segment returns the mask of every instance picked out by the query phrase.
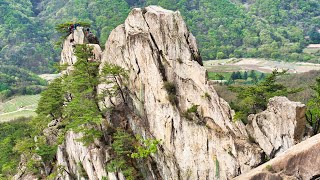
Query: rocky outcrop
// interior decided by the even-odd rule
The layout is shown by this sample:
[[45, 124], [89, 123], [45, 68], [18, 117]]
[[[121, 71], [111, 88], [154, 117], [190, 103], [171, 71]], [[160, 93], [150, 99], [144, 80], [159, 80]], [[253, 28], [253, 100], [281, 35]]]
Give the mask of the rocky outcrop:
[[[19, 169], [17, 173], [12, 179], [15, 180], [25, 180], [23, 179], [30, 180], [34, 180], [38, 179], [38, 177], [32, 173], [28, 172], [27, 169], [27, 161], [26, 157], [22, 154], [20, 157]], [[37, 160], [40, 158], [36, 157], [31, 157], [35, 160]]]
[[278, 180], [296, 180], [300, 179], [307, 180], [315, 180], [320, 178], [320, 158], [319, 154], [320, 144], [320, 135], [316, 135], [290, 148], [277, 157], [262, 165], [234, 179], [237, 180], [259, 180], [263, 179]]
[[[73, 66], [75, 62], [76, 64], [77, 59], [74, 53], [75, 46], [78, 44], [83, 44], [87, 41], [86, 40], [82, 27], [77, 27], [77, 29], [73, 31], [73, 33], [69, 35], [66, 39], [63, 44], [63, 48], [61, 52], [61, 58], [60, 65], [66, 65], [67, 67], [67, 69], [62, 71], [62, 74], [68, 74], [73, 70]], [[94, 59], [91, 60], [100, 61], [101, 59], [101, 57], [102, 51], [99, 45], [97, 44], [87, 44], [90, 45], [93, 49]]]
[[108, 177], [105, 168], [106, 163], [106, 159], [108, 154], [105, 148], [105, 145], [98, 141], [87, 147], [82, 144], [82, 143], [78, 141], [82, 136], [73, 132], [68, 132], [65, 138], [64, 144], [58, 146], [57, 157], [58, 166], [63, 169], [63, 173], [56, 178], [66, 180], [71, 180], [77, 178], [85, 177], [93, 180], [102, 179], [102, 177]]
[[[100, 70], [108, 63], [115, 64], [122, 67], [128, 71], [129, 77], [125, 90], [125, 104], [122, 98], [117, 99], [116, 105], [125, 105], [127, 109], [118, 115], [135, 134], [139, 134], [145, 138], [153, 138], [162, 140], [157, 153], [146, 162], [148, 179], [229, 179], [256, 167], [264, 161], [264, 154], [270, 155], [280, 153], [301, 140], [301, 128], [304, 124], [302, 115], [304, 108], [301, 104], [291, 102], [282, 98], [275, 98], [270, 101], [267, 111], [250, 117], [251, 124], [246, 127], [242, 122], [232, 122], [232, 112], [227, 102], [220, 98], [207, 79], [207, 73], [204, 67], [194, 37], [188, 30], [179, 12], [170, 11], [154, 6], [150, 6], [143, 9], [133, 9], [124, 23], [111, 32], [103, 53], [98, 45], [92, 45], [95, 56], [92, 60], [101, 61]], [[101, 179], [107, 176], [111, 179], [123, 179], [121, 173], [116, 175], [105, 170], [106, 165], [109, 161], [109, 153], [110, 143], [96, 141], [95, 143], [87, 147], [77, 141], [82, 135], [68, 132], [64, 143], [58, 147], [57, 160], [58, 167], [63, 167], [64, 172], [59, 175], [59, 179], [81, 178], [84, 174], [90, 179]], [[61, 64], [67, 64], [68, 68], [64, 73], [69, 75], [76, 60], [74, 53], [74, 45], [84, 43], [82, 31], [79, 27], [74, 34], [70, 35], [64, 43]], [[111, 124], [119, 123], [118, 119], [110, 117], [105, 119]], [[104, 102], [99, 103], [107, 107], [112, 105], [107, 96]], [[279, 132], [273, 132], [269, 134], [269, 127], [279, 128]], [[98, 92], [102, 92], [106, 85], [101, 83], [98, 88]], [[49, 126], [56, 126], [55, 121]], [[250, 139], [255, 139], [256, 144]]]
[[[179, 12], [165, 10], [159, 7], [151, 6], [144, 9], [133, 9], [124, 23], [112, 31], [106, 44], [106, 49], [103, 53], [101, 68], [106, 62], [118, 65], [129, 71], [128, 95], [127, 100], [132, 110], [141, 117], [130, 121], [131, 127], [135, 133], [143, 134], [144, 138], [147, 134], [156, 139], [162, 139], [163, 142], [158, 154], [154, 157], [159, 171], [163, 179], [213, 179], [218, 178], [225, 179], [233, 177], [258, 165], [261, 161], [261, 150], [256, 145], [248, 143], [244, 128], [232, 122], [231, 110], [228, 104], [218, 96], [216, 92], [208, 83], [206, 70], [203, 66], [194, 36], [189, 32]], [[188, 114], [186, 110], [197, 104], [197, 112]], [[174, 94], [166, 90], [165, 84], [173, 86], [175, 90]]]
[[280, 154], [284, 151], [301, 141], [303, 137], [304, 132], [306, 125], [305, 113], [306, 109], [305, 105], [298, 102], [293, 102], [289, 101], [286, 97], [274, 97], [269, 100], [268, 106], [267, 110], [255, 115], [250, 115], [248, 118], [249, 123], [246, 128], [247, 128], [248, 132], [255, 140], [264, 151], [268, 157], [272, 158]]

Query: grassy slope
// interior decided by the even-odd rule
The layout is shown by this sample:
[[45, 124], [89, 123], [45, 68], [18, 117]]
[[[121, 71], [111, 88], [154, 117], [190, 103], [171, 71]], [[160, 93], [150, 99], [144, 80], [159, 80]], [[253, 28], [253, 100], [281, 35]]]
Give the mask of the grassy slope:
[[8, 101], [1, 103], [0, 104], [0, 122], [3, 122], [13, 120], [19, 117], [25, 117], [34, 116], [35, 114], [34, 112], [37, 106], [37, 104], [40, 98], [40, 95], [28, 95], [26, 96], [18, 96]]

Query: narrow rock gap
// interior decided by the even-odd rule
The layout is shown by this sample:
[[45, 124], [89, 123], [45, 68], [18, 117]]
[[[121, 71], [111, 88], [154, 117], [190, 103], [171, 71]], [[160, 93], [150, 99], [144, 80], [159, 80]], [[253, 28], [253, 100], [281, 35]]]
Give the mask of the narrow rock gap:
[[200, 64], [199, 65], [203, 66], [202, 58], [201, 58], [200, 54], [198, 55], [196, 55], [194, 50], [195, 49], [191, 48], [191, 44], [189, 40], [189, 36], [191, 35], [187, 34], [187, 36], [185, 33], [184, 36], [188, 45], [190, 51], [192, 56], [192, 60], [196, 61]]
[[[150, 27], [145, 17], [146, 9], [143, 9], [142, 15], [147, 26], [148, 26], [149, 34], [151, 38], [151, 40], [153, 44], [156, 48], [157, 56], [157, 62], [159, 66], [160, 67], [158, 67], [163, 80], [163, 81], [167, 81], [166, 71], [164, 66], [161, 60], [161, 56], [163, 59], [163, 55], [162, 50], [160, 50], [156, 42], [154, 37], [153, 36], [151, 32], [150, 34]], [[150, 44], [150, 48], [153, 49], [152, 45], [149, 43]]]

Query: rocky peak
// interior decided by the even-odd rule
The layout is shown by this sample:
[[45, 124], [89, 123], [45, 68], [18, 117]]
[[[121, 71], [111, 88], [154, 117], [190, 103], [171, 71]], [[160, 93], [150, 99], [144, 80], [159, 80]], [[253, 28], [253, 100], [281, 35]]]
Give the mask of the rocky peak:
[[[106, 49], [103, 53], [101, 68], [106, 62], [118, 65], [129, 71], [128, 96], [128, 102], [132, 102], [129, 107], [141, 117], [129, 120], [133, 132], [163, 140], [161, 151], [154, 157], [160, 173], [164, 179], [207, 179], [214, 179], [217, 175], [223, 179], [235, 176], [260, 164], [262, 151], [255, 145], [249, 144], [246, 135], [242, 134], [238, 125], [232, 122], [231, 110], [228, 104], [218, 96], [214, 89], [208, 84], [207, 73], [202, 63], [194, 36], [189, 32], [179, 12], [168, 11], [154, 5], [143, 9], [137, 8], [132, 10], [124, 24], [112, 31], [105, 45]], [[174, 86], [175, 92], [168, 92], [165, 87], [166, 83]], [[188, 113], [188, 109], [193, 107], [197, 107], [196, 112]]]
[[[86, 43], [87, 39], [84, 32], [83, 27], [77, 27], [66, 39], [63, 44], [63, 48], [61, 52], [61, 59], [60, 64], [62, 65], [66, 65], [68, 66], [67, 69], [61, 74], [70, 73], [71, 70], [72, 71], [74, 63], [76, 63], [76, 57], [74, 54], [74, 49], [77, 44], [82, 44]], [[101, 57], [102, 51], [99, 45], [97, 44], [87, 44], [93, 47], [94, 60], [99, 61], [101, 60]]]
[[[101, 60], [100, 70], [107, 63], [114, 64], [120, 66], [128, 71], [129, 77], [126, 89], [126, 111], [118, 114], [119, 119], [125, 120], [128, 126], [135, 134], [139, 134], [145, 138], [153, 138], [162, 140], [157, 153], [148, 160], [148, 179], [229, 179], [252, 169], [264, 161], [264, 154], [271, 156], [284, 151], [301, 140], [302, 128], [304, 124], [302, 115], [305, 107], [301, 104], [292, 102], [284, 98], [279, 97], [271, 99], [266, 111], [250, 117], [251, 122], [247, 127], [241, 122], [234, 122], [232, 118], [232, 111], [227, 102], [220, 98], [208, 81], [206, 71], [202, 64], [201, 57], [197, 47], [195, 38], [188, 30], [179, 12], [174, 12], [155, 6], [150, 6], [143, 9], [139, 8], [133, 9], [124, 23], [112, 31], [105, 45], [106, 49], [101, 53], [99, 45], [93, 45], [96, 60]], [[111, 145], [104, 142], [94, 142], [99, 145], [86, 147], [75, 140], [82, 135], [71, 132], [67, 132], [65, 143], [58, 147], [57, 164], [63, 166], [68, 173], [63, 173], [58, 176], [62, 179], [72, 179], [71, 174], [80, 178], [80, 171], [84, 171], [89, 179], [102, 179], [105, 175], [111, 179], [122, 179], [122, 175], [106, 172], [106, 165], [110, 159], [109, 149]], [[74, 55], [74, 45], [85, 43], [85, 38], [80, 27], [66, 39], [61, 56], [61, 64], [69, 64], [66, 74], [71, 71], [76, 59]], [[105, 97], [104, 104], [110, 106], [109, 97]], [[101, 84], [98, 88], [98, 92], [102, 92], [105, 85]], [[280, 132], [269, 132], [270, 128], [277, 128]], [[116, 120], [105, 119], [109, 123]], [[82, 162], [81, 168], [76, 164]], [[117, 104], [123, 103], [121, 98]]]

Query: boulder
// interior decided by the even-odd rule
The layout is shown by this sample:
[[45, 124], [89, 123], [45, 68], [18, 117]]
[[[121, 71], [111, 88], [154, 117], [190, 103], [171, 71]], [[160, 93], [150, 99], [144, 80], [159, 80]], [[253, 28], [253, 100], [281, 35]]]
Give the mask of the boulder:
[[320, 134], [319, 134], [304, 141], [290, 148], [275, 158], [264, 164], [242, 175], [235, 178], [235, 180], [259, 180], [263, 179], [276, 180], [315, 180], [320, 178], [320, 158], [319, 154], [320, 146]]
[[274, 97], [269, 100], [268, 106], [266, 110], [260, 113], [254, 115], [250, 115], [248, 118], [249, 123], [246, 128], [247, 128], [248, 132], [255, 140], [264, 151], [269, 158], [272, 158], [280, 154], [289, 148], [301, 141], [303, 137], [306, 124], [305, 114], [306, 110], [306, 106], [299, 102], [293, 102], [289, 100], [285, 97]]

